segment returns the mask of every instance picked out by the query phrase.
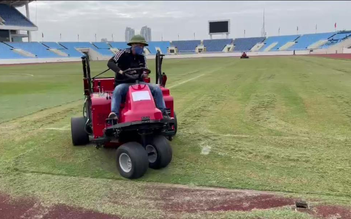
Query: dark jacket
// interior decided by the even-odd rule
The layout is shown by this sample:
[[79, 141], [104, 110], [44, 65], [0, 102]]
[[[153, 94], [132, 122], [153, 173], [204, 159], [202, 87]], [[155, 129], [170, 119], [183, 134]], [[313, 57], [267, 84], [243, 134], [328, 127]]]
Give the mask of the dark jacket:
[[124, 71], [130, 68], [146, 67], [146, 60], [144, 55], [134, 55], [131, 50], [131, 48], [128, 48], [124, 50], [121, 50], [114, 56], [109, 60], [107, 66], [115, 72], [115, 78], [116, 84], [123, 83], [132, 83], [136, 80], [132, 80], [119, 73], [120, 70]]

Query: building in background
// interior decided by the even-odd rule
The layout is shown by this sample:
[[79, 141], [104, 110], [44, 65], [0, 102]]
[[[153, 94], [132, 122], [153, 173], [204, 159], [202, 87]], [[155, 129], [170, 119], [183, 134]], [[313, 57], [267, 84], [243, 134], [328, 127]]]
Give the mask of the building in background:
[[140, 34], [144, 37], [147, 42], [150, 42], [151, 40], [151, 28], [147, 27], [148, 26], [143, 26], [141, 29]]
[[131, 38], [135, 35], [135, 30], [129, 27], [126, 27], [125, 34], [125, 41], [128, 42], [129, 42]]

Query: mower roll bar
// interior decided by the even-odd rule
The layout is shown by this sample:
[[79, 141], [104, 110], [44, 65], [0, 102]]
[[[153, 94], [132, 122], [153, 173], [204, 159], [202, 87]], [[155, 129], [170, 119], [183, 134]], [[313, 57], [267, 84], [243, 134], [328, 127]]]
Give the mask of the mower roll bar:
[[157, 51], [156, 56], [156, 84], [160, 84], [161, 86], [162, 82], [162, 65], [163, 57], [164, 55], [159, 52], [161, 51]]
[[[81, 57], [82, 61], [83, 72], [84, 88], [84, 93], [89, 100], [90, 97], [91, 92], [92, 94], [92, 80], [110, 70], [111, 69], [107, 69], [92, 78], [91, 79], [90, 61], [89, 56], [86, 55]], [[164, 87], [167, 79], [167, 77], [163, 71], [162, 73], [162, 64], [164, 55], [159, 52], [161, 51], [157, 51], [156, 56], [156, 84], [158, 84]]]
[[91, 77], [90, 66], [89, 57], [87, 56], [82, 56], [81, 59], [82, 59], [83, 73], [84, 89], [84, 93], [86, 96], [90, 98], [90, 93], [92, 92], [91, 83]]

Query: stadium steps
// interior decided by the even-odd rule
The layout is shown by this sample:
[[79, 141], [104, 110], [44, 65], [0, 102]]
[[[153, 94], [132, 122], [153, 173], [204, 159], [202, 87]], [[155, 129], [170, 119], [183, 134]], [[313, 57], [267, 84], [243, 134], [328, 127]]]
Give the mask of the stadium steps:
[[325, 33], [307, 34], [303, 35], [294, 41], [297, 42], [287, 50], [307, 50], [308, 48], [308, 47], [321, 40], [327, 40], [335, 35], [335, 32], [327, 32], [329, 33]]
[[18, 54], [28, 57], [32, 58], [36, 58], [36, 55], [30, 52], [26, 51], [22, 49], [14, 48], [12, 51]]
[[227, 45], [223, 48], [222, 52], [232, 52], [234, 49], [234, 45], [233, 44], [229, 44]]
[[264, 41], [265, 39], [265, 37], [252, 37], [248, 38], [235, 38], [233, 42], [234, 46], [234, 51], [240, 52], [249, 51], [258, 43], [260, 43]]
[[272, 43], [264, 49], [264, 52], [268, 52], [269, 51], [273, 48], [278, 44], [278, 42], [274, 42]]
[[28, 58], [28, 57], [17, 53], [13, 51], [14, 48], [12, 46], [8, 45], [5, 43], [0, 42], [0, 59], [17, 59]]
[[295, 44], [295, 42], [287, 42], [287, 43], [283, 45], [283, 46], [279, 48], [279, 51], [283, 51], [286, 50]]
[[60, 56], [64, 57], [68, 57], [69, 55], [61, 50], [57, 49], [55, 49], [49, 48], [48, 50]]
[[32, 55], [37, 58], [54, 58], [61, 57], [51, 51], [49, 51], [47, 47], [42, 44], [38, 42], [9, 42], [5, 44], [12, 46], [16, 52], [24, 55], [28, 57], [33, 57]]
[[351, 45], [351, 37], [348, 38], [344, 40], [339, 43], [329, 47], [327, 50], [327, 52], [334, 53], [334, 52], [339, 53], [343, 52], [344, 47], [345, 48], [349, 48]]
[[328, 40], [320, 40], [316, 42], [317, 43], [311, 44], [311, 45], [306, 48], [308, 49], [316, 49], [322, 46], [328, 42]]
[[22, 56], [28, 57], [31, 58], [36, 58], [36, 55], [32, 53], [19, 48], [16, 48], [9, 44], [4, 42], [3, 44], [4, 44], [10, 47], [13, 52]]
[[258, 43], [250, 50], [253, 52], [259, 51], [265, 44], [263, 43]]

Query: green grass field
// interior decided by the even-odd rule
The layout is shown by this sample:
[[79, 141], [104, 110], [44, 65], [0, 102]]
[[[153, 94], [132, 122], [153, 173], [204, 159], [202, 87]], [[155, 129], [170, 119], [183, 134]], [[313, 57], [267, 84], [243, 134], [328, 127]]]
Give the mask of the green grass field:
[[[173, 150], [173, 160], [167, 168], [157, 171], [149, 169], [144, 177], [136, 181], [219, 187], [268, 191], [277, 191], [298, 196], [317, 198], [351, 206], [351, 165], [350, 161], [351, 141], [351, 61], [312, 57], [263, 57], [244, 60], [235, 58], [177, 59], [165, 59], [163, 68], [168, 76], [168, 86], [174, 97], [179, 126], [178, 135], [171, 143]], [[135, 184], [120, 177], [116, 169], [114, 151], [105, 149], [96, 150], [93, 146], [83, 147], [72, 147], [69, 126], [70, 117], [81, 115], [83, 100], [81, 63], [65, 63], [0, 67], [0, 190], [16, 195], [34, 195], [44, 200], [71, 204], [110, 213], [123, 212], [124, 209], [96, 208], [97, 198], [108, 192], [106, 185], [128, 183], [128, 188], [132, 191]], [[106, 68], [106, 62], [92, 62], [92, 73], [99, 73]], [[251, 217], [277, 218], [275, 212], [259, 213]], [[288, 213], [278, 218], [300, 218], [296, 213]], [[73, 188], [73, 180], [78, 180], [81, 189]], [[149, 67], [154, 71], [154, 60], [149, 60]], [[47, 128], [58, 128], [61, 130], [51, 130]], [[52, 192], [49, 188], [55, 188], [56, 192]]]

